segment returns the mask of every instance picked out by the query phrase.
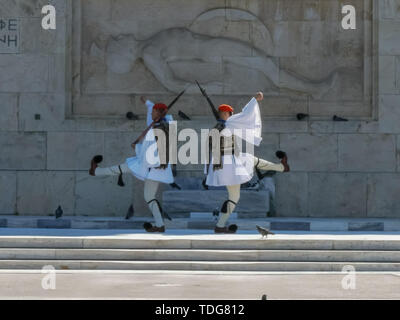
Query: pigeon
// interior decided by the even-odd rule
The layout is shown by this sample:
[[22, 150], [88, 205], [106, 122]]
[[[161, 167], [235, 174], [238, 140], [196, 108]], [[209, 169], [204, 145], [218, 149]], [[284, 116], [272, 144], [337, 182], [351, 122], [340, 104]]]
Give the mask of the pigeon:
[[335, 115], [333, 117], [333, 121], [349, 121], [347, 119], [339, 117]]
[[256, 227], [258, 231], [262, 236], [262, 238], [266, 237], [267, 239], [268, 234], [274, 235], [274, 233], [273, 233], [267, 229], [261, 227], [257, 225]]
[[299, 113], [295, 116], [298, 118], [296, 119], [300, 121], [308, 117], [310, 115], [302, 113]]
[[179, 185], [174, 182], [175, 183], [171, 183], [170, 186], [175, 189], [181, 190], [182, 189]]
[[132, 204], [128, 209], [127, 213], [125, 217], [126, 221], [127, 220], [134, 216], [134, 208]]
[[127, 118], [130, 120], [138, 120], [139, 118], [139, 116], [134, 114], [135, 113], [129, 112], [127, 112], [126, 117]]
[[62, 217], [63, 213], [63, 211], [60, 205], [59, 205], [55, 212], [55, 216], [57, 220], [58, 218]]
[[178, 115], [182, 120], [191, 120], [186, 114], [179, 110]]

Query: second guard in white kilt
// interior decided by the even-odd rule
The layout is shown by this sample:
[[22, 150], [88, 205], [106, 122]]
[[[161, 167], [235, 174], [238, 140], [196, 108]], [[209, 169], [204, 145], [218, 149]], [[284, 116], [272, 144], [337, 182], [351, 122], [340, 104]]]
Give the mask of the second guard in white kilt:
[[[226, 186], [228, 193], [228, 198], [222, 205], [219, 219], [215, 227], [215, 233], [235, 233], [237, 230], [237, 225], [226, 225], [231, 213], [233, 212], [240, 198], [240, 186], [253, 178], [255, 168], [265, 171], [269, 171], [286, 172], [291, 171], [287, 162], [287, 156], [283, 151], [277, 152], [281, 159], [281, 163], [273, 163], [254, 156], [253, 154], [241, 152], [238, 142], [240, 141], [259, 146], [262, 140], [261, 133], [262, 124], [258, 102], [263, 100], [263, 95], [260, 91], [255, 97], [250, 100], [240, 113], [234, 114], [234, 109], [229, 105], [224, 104], [219, 106], [218, 111], [214, 111], [214, 115], [218, 114], [218, 124], [213, 128], [219, 131], [220, 142], [216, 144], [212, 136], [216, 132], [212, 130], [209, 136], [209, 147], [208, 151], [210, 155], [209, 163], [205, 167], [206, 180], [204, 185], [211, 186]], [[200, 87], [204, 95], [209, 99], [204, 90]], [[215, 145], [219, 146], [219, 150], [216, 150]]]

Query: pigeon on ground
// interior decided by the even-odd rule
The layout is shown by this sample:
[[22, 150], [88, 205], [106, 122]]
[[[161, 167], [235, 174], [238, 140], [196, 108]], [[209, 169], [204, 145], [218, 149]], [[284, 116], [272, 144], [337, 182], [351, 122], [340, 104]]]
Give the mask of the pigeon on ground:
[[132, 204], [128, 209], [125, 219], [127, 220], [134, 216], [134, 208]]
[[347, 121], [349, 120], [341, 117], [339, 117], [335, 115], [333, 117], [333, 121]]
[[274, 235], [275, 234], [267, 229], [261, 227], [257, 225], [256, 227], [258, 231], [262, 236], [262, 238], [266, 237], [267, 239], [268, 234]]
[[55, 216], [57, 220], [58, 218], [62, 217], [63, 213], [63, 211], [60, 205], [59, 205], [55, 212]]
[[139, 118], [139, 116], [134, 114], [135, 113], [129, 112], [127, 112], [126, 117], [127, 118], [130, 120], [138, 120]]
[[191, 120], [186, 114], [179, 110], [178, 115], [182, 120]]
[[296, 116], [299, 121], [304, 119], [308, 117], [310, 115], [302, 113], [298, 113]]

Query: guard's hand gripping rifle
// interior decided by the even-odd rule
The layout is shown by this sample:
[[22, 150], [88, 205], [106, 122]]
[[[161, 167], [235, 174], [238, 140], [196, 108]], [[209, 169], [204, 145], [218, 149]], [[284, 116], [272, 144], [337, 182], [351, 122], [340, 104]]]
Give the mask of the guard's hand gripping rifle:
[[206, 90], [200, 86], [200, 85], [196, 79], [195, 81], [199, 88], [201, 92], [208, 102], [211, 108], [213, 114], [216, 120], [220, 119], [219, 118], [219, 114], [215, 106], [206, 92]]
[[168, 109], [164, 111], [162, 115], [151, 123], [142, 133], [132, 144], [132, 148], [133, 147], [143, 139], [151, 128], [162, 118], [163, 118], [172, 107], [179, 99], [184, 93], [186, 89], [185, 89], [168, 105]]

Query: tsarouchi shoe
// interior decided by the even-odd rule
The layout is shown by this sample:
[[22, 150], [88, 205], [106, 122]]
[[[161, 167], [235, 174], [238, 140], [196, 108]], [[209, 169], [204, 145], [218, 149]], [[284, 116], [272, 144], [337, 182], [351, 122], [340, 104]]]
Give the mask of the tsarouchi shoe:
[[146, 231], [147, 232], [154, 233], [158, 232], [160, 233], [164, 233], [165, 231], [165, 226], [160, 227], [154, 226], [150, 223], [146, 222], [143, 226]]
[[95, 155], [91, 161], [91, 164], [89, 172], [90, 175], [95, 176], [95, 171], [98, 166], [98, 164], [102, 162], [103, 160], [103, 156], [99, 155], [96, 156]]
[[214, 230], [216, 232], [214, 233], [231, 234], [236, 233], [237, 229], [238, 229], [237, 225], [233, 224], [228, 227], [220, 227], [216, 226]]

